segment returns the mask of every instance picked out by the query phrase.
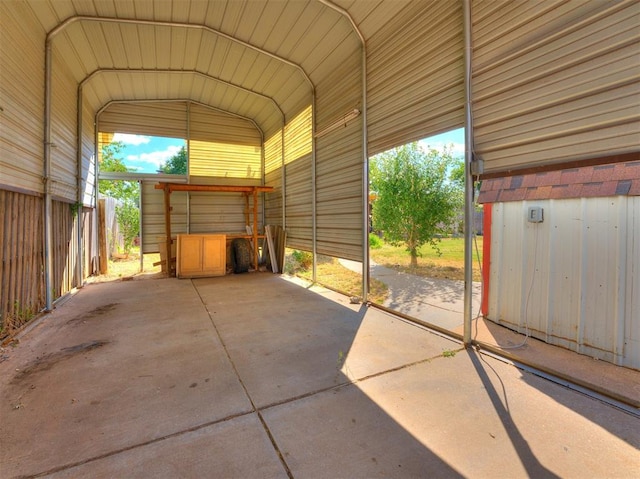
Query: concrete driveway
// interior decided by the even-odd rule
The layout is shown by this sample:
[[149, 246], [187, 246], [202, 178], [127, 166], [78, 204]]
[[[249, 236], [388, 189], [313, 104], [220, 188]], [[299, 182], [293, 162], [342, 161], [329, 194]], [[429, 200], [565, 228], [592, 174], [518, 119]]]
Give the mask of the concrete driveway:
[[638, 417], [477, 352], [462, 350], [460, 344], [378, 310], [348, 303], [348, 298], [323, 289], [311, 289], [271, 274], [248, 274], [196, 280], [158, 279], [88, 285], [51, 313], [0, 355], [0, 477], [178, 477], [263, 478], [479, 477], [636, 477], [640, 466], [640, 421]]

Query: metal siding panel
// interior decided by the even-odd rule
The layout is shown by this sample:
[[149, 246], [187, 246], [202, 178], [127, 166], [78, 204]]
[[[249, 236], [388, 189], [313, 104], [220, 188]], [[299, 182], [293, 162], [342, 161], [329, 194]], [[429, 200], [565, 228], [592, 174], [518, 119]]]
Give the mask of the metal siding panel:
[[[363, 194], [362, 177], [363, 173], [362, 128], [362, 116], [345, 126], [329, 132], [316, 140], [316, 179], [317, 253], [343, 258], [362, 261], [363, 222]], [[362, 109], [361, 58], [361, 49], [355, 49], [350, 56], [323, 81], [317, 87], [317, 131], [321, 131], [346, 113], [356, 108]]]
[[638, 57], [640, 42], [640, 4], [636, 2], [514, 2], [509, 8], [487, 11], [481, 16], [474, 15], [474, 74], [473, 83], [475, 132], [475, 152], [485, 161], [484, 170], [490, 172], [579, 160], [640, 151], [640, 63]]
[[[640, 362], [637, 281], [640, 248], [637, 238], [638, 224], [637, 211], [640, 197], [610, 197], [499, 203], [493, 204], [492, 249], [490, 279], [489, 318], [537, 338], [601, 359], [636, 368]], [[535, 224], [526, 222], [527, 207], [534, 205], [544, 207], [544, 223]]]
[[[155, 253], [159, 252], [157, 236], [165, 236], [164, 205], [164, 191], [154, 189], [156, 183], [152, 181], [142, 181], [142, 196], [141, 194], [143, 216], [142, 220], [143, 224], [143, 228], [142, 247], [143, 253]], [[172, 236], [183, 233], [187, 233], [187, 192], [175, 192], [171, 194], [171, 204], [172, 208], [171, 217], [172, 225], [171, 223]]]
[[272, 225], [282, 225], [282, 136], [279, 131], [265, 141], [264, 149], [265, 165], [265, 185], [274, 187], [274, 191], [267, 195], [265, 202], [265, 213], [266, 223]]
[[624, 358], [621, 364], [627, 367], [640, 369], [640, 196], [627, 197], [628, 204], [627, 219], [627, 261], [625, 301], [624, 308], [625, 313], [624, 322]]
[[189, 175], [228, 178], [243, 178], [262, 179], [262, 161], [261, 134], [252, 123], [246, 120], [195, 104], [190, 105], [190, 122]]
[[95, 136], [93, 116], [93, 112], [85, 100], [83, 106], [82, 151], [82, 193], [83, 191], [82, 201], [85, 206], [92, 207], [96, 207], [95, 194], [96, 172]]
[[[244, 196], [239, 193], [210, 193], [192, 192], [190, 196], [190, 233], [213, 233], [246, 234], [244, 209], [246, 204]], [[258, 213], [258, 230], [263, 232], [262, 217], [263, 200], [259, 196]], [[251, 207], [254, 200], [250, 199]]]
[[103, 111], [98, 120], [98, 128], [100, 132], [116, 132], [187, 139], [187, 113], [186, 102], [178, 101], [176, 102], [137, 102], [114, 103]]
[[0, 105], [2, 106], [0, 136], [0, 185], [18, 188], [37, 193], [44, 192], [42, 182], [44, 149], [43, 144], [43, 121], [44, 89], [42, 85], [44, 58], [44, 45], [45, 33], [35, 19], [28, 5], [18, 2], [0, 2], [0, 43], [6, 47], [0, 48]]
[[[286, 193], [285, 204], [286, 216], [287, 246], [312, 251], [312, 212], [311, 153], [287, 163], [285, 167], [286, 183]], [[287, 147], [285, 153], [288, 154]]]
[[464, 125], [463, 51], [462, 11], [460, 2], [413, 2], [368, 40], [369, 155], [375, 154], [397, 146]]
[[582, 222], [580, 216], [575, 214], [581, 210], [581, 199], [547, 201], [537, 203], [545, 208], [544, 222], [549, 222], [550, 242], [548, 262], [552, 267], [549, 281], [548, 324], [547, 333], [556, 338], [556, 343], [569, 348], [575, 340], [580, 318], [581, 304], [581, 274]]
[[490, 281], [490, 307], [489, 314], [491, 319], [501, 324], [506, 324], [516, 329], [520, 329], [523, 325], [522, 310], [524, 303], [522, 295], [524, 275], [523, 246], [524, 233], [522, 225], [521, 205], [516, 203], [494, 203], [492, 234], [492, 250]]
[[618, 232], [619, 228], [617, 211], [619, 199], [615, 197], [589, 199], [583, 226], [583, 266], [586, 272], [583, 276], [586, 281], [583, 288], [582, 333], [579, 338], [579, 352], [596, 355], [611, 362], [614, 343], [613, 331], [617, 306], [617, 296], [620, 285], [617, 273], [618, 267]]
[[52, 73], [51, 140], [52, 144], [51, 153], [51, 193], [55, 196], [73, 202], [77, 201], [77, 101], [77, 84], [65, 64], [60, 52], [53, 48]]

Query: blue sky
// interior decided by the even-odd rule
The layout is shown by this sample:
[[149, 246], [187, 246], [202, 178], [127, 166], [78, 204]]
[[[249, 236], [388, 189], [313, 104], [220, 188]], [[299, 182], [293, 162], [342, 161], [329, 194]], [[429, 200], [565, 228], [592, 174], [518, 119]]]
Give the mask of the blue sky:
[[156, 173], [159, 167], [165, 163], [168, 159], [177, 154], [181, 147], [185, 145], [185, 141], [181, 139], [177, 139], [116, 133], [112, 141], [121, 141], [124, 146], [121, 155], [126, 166], [136, 173]]
[[453, 157], [464, 157], [465, 149], [464, 128], [461, 128], [421, 140], [420, 144], [427, 148], [427, 146], [437, 150], [441, 150], [446, 146], [452, 145]]
[[[185, 144], [185, 140], [160, 137], [115, 133], [113, 140], [123, 142], [124, 147], [121, 154], [123, 158], [125, 165], [135, 172], [140, 173], [156, 173], [159, 167], [178, 152]], [[440, 150], [446, 146], [453, 145], [453, 156], [464, 156], [464, 129], [457, 129], [419, 141], [425, 147], [429, 147]]]

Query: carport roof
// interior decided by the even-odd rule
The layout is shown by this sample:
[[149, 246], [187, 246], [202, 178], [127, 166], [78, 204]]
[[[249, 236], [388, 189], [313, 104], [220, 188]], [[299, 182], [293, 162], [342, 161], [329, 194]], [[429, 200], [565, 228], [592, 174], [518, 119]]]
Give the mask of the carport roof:
[[86, 84], [85, 93], [93, 105], [99, 108], [113, 100], [190, 99], [254, 120], [267, 133], [281, 126], [272, 124], [274, 116], [290, 118], [311, 101], [311, 93], [319, 81], [331, 72], [408, 4], [408, 0], [369, 2], [356, 1], [296, 0], [259, 1], [149, 0], [142, 1], [46, 0], [27, 0], [28, 7], [50, 37], [55, 61], [66, 62], [75, 81]]

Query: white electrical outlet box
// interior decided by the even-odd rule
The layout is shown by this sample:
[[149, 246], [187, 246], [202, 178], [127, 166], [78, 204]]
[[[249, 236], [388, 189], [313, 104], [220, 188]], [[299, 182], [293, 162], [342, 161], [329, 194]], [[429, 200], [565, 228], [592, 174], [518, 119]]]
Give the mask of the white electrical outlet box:
[[535, 206], [533, 207], [529, 207], [528, 210], [527, 218], [528, 222], [535, 223], [539, 223], [543, 222], [543, 211], [544, 211], [542, 207]]

